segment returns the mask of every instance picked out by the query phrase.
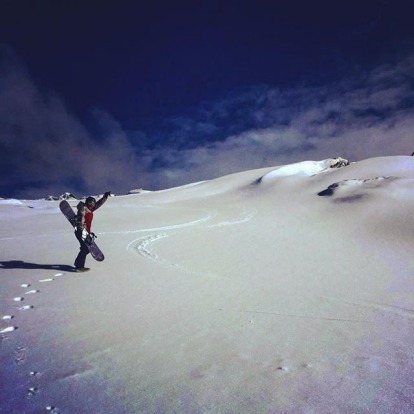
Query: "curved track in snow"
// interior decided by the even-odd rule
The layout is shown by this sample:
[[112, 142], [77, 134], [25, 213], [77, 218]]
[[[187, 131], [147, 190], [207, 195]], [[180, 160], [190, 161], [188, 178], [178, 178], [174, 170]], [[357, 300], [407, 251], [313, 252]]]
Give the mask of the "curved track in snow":
[[[127, 245], [127, 251], [138, 254], [146, 259], [154, 261], [161, 265], [175, 268], [185, 273], [190, 273], [200, 276], [205, 274], [196, 270], [187, 268], [158, 255], [149, 247], [158, 241], [173, 237], [180, 230], [188, 231], [188, 227], [198, 226], [196, 231], [204, 231], [216, 228], [247, 223], [255, 216], [256, 212], [248, 209], [242, 208], [238, 215], [231, 214], [231, 216], [215, 223], [207, 224], [217, 217], [219, 213], [215, 210], [210, 212], [204, 217], [200, 219], [180, 224], [155, 228], [140, 229], [139, 231], [131, 231], [127, 233], [140, 232], [156, 232], [133, 240]], [[236, 209], [240, 209], [240, 207], [231, 206], [232, 210]], [[172, 231], [168, 234], [166, 231]]]

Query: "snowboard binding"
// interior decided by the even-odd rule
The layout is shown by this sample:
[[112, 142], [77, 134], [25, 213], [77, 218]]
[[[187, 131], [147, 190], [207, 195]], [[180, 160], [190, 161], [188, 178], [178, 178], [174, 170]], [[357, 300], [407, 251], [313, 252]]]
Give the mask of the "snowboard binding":
[[92, 245], [92, 244], [97, 237], [95, 234], [95, 233], [92, 232], [87, 234], [84, 241], [88, 246]]

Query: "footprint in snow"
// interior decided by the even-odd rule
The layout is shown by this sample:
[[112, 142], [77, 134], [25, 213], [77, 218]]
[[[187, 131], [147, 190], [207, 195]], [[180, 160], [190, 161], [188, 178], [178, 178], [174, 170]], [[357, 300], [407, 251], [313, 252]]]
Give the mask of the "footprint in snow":
[[[281, 364], [277, 366], [277, 369], [278, 371], [289, 372], [293, 369], [295, 369], [289, 364]], [[299, 366], [302, 368], [307, 369], [311, 369], [313, 368], [313, 364], [311, 363], [304, 363]]]
[[18, 310], [20, 311], [24, 311], [29, 310], [34, 308], [34, 306], [32, 305], [27, 305], [25, 306], [19, 307]]
[[47, 406], [46, 409], [49, 412], [53, 414], [60, 414], [61, 412], [57, 407], [50, 405], [51, 406]]
[[34, 387], [30, 387], [27, 392], [27, 394], [26, 394], [28, 398], [34, 397], [35, 395], [39, 393], [39, 390], [38, 389]]
[[15, 358], [14, 360], [15, 364], [20, 366], [21, 365], [24, 363], [26, 356], [26, 348], [22, 347], [18, 347], [15, 351]]
[[0, 334], [4, 333], [8, 333], [13, 331], [17, 329], [17, 327], [15, 326], [10, 326], [8, 327], [7, 327], [3, 329], [0, 330]]

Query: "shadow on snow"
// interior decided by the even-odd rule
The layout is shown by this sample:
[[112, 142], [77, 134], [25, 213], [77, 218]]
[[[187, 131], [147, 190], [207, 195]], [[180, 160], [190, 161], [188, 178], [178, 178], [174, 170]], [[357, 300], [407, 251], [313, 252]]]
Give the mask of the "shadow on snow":
[[35, 269], [50, 270], [56, 270], [69, 272], [74, 271], [74, 267], [68, 265], [56, 264], [44, 264], [30, 263], [22, 261], [16, 260], [11, 260], [9, 261], [0, 261], [0, 269], [26, 269], [31, 270]]

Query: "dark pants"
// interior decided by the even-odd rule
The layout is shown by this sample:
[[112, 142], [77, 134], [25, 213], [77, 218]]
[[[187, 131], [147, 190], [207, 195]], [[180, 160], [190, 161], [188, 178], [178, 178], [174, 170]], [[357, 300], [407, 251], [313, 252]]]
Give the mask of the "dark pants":
[[84, 268], [85, 266], [86, 257], [89, 253], [89, 250], [87, 246], [81, 237], [82, 231], [75, 231], [75, 235], [80, 244], [80, 250], [75, 260], [74, 265], [77, 268]]

